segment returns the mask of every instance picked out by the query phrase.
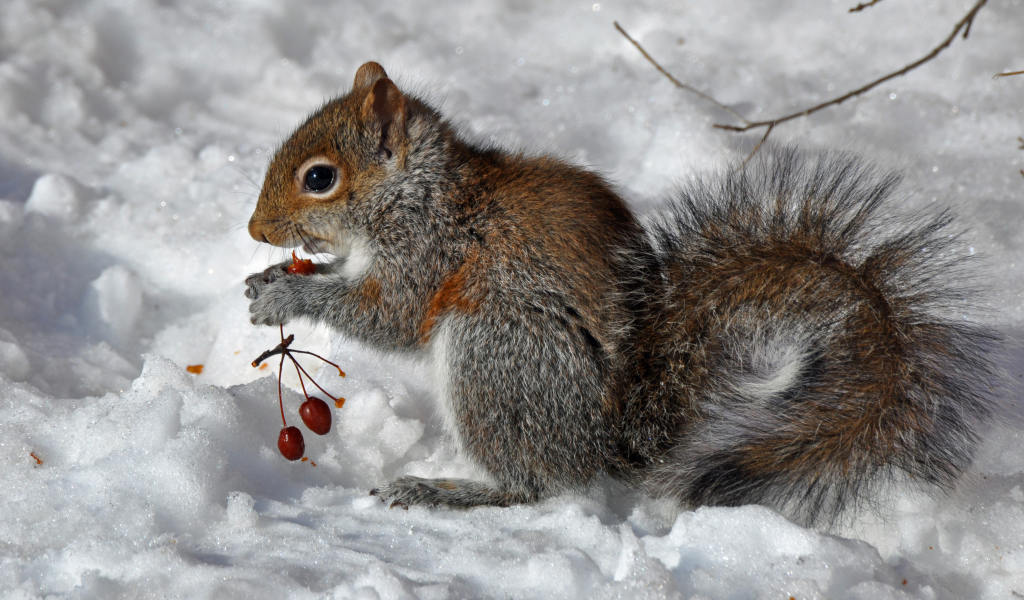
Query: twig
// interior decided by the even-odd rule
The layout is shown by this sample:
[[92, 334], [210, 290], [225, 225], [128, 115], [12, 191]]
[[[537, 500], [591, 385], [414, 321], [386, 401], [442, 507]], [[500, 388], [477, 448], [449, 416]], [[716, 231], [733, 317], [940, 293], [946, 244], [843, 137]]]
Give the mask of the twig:
[[1020, 172], [1023, 177], [1024, 175], [1024, 169], [1020, 169]]
[[1000, 73], [993, 76], [993, 79], [1010, 76], [1024, 74], [1024, 71], [1018, 71], [1014, 72], [1010, 72]]
[[[894, 72], [890, 73], [844, 95], [795, 113], [771, 120], [752, 122], [733, 109], [712, 97], [678, 80], [666, 70], [635, 40], [620, 26], [618, 22], [614, 22], [616, 29], [634, 45], [651, 64], [677, 87], [693, 93], [736, 117], [743, 125], [714, 124], [713, 127], [735, 132], [743, 132], [760, 127], [767, 127], [765, 134], [739, 168], [744, 168], [758, 150], [764, 143], [776, 125], [798, 118], [807, 116], [825, 108], [842, 103], [849, 99], [860, 95], [891, 79], [904, 75], [936, 57], [951, 44], [962, 29], [964, 40], [968, 37], [974, 18], [988, 0], [978, 0], [966, 15], [958, 22], [949, 36], [924, 57]], [[883, 0], [872, 0], [867, 3], [862, 3], [849, 11], [858, 12]], [[998, 77], [1024, 73], [1022, 71], [996, 75]]]
[[297, 353], [310, 355], [336, 368], [341, 378], [346, 375], [338, 365], [313, 352], [289, 349], [294, 340], [294, 334], [290, 334], [287, 338], [283, 336], [283, 323], [280, 327], [281, 342], [275, 348], [265, 351], [255, 360], [251, 363], [254, 368], [259, 367], [262, 362], [273, 355], [281, 355], [278, 377], [279, 405], [281, 410], [282, 422], [287, 426], [284, 415], [283, 406], [282, 383], [283, 365], [286, 357], [291, 360], [296, 369], [301, 388], [306, 399], [310, 399], [303, 377], [304, 376], [322, 392], [337, 403], [344, 400], [331, 394], [320, 385], [297, 360], [293, 355]]
[[963, 38], [967, 38], [974, 19], [980, 9], [986, 4], [987, 0], [978, 0], [965, 17], [958, 22], [952, 32], [943, 42], [924, 57], [910, 64], [899, 70], [884, 76], [868, 84], [839, 97], [799, 112], [772, 120], [752, 122], [747, 121], [743, 126], [713, 124], [714, 127], [730, 131], [741, 132], [760, 127], [773, 127], [781, 123], [811, 114], [827, 107], [840, 104], [849, 99], [864, 93], [891, 79], [903, 75], [934, 58], [949, 46], [959, 33], [963, 29]]
[[1017, 140], [1019, 141], [1021, 145], [1018, 148], [1024, 150], [1024, 137], [1018, 136]]
[[265, 351], [257, 358], [251, 364], [253, 368], [259, 367], [262, 362], [268, 358], [275, 355], [287, 353], [289, 345], [294, 341], [294, 334], [290, 334], [287, 338], [283, 338], [281, 343], [280, 343], [273, 349]]
[[857, 4], [859, 5], [848, 10], [849, 13], [859, 12], [867, 8], [876, 5], [883, 0], [871, 0], [870, 2]]
[[731, 114], [744, 123], [750, 123], [745, 117], [733, 109], [701, 91], [678, 80], [666, 70], [652, 57], [647, 53], [645, 49], [624, 30], [617, 21], [613, 23], [617, 30], [638, 49], [645, 58], [661, 73], [667, 78], [677, 87], [691, 92], [713, 104], [720, 109]]

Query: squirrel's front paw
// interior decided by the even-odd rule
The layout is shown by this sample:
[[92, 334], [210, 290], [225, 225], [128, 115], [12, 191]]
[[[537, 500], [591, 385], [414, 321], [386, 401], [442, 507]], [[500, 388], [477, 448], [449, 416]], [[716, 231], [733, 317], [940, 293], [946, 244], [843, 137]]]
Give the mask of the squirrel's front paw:
[[264, 325], [273, 326], [286, 324], [292, 315], [290, 308], [294, 301], [284, 283], [288, 280], [280, 280], [260, 285], [251, 297], [247, 289], [247, 296], [253, 298], [249, 305], [250, 321], [255, 325]]
[[286, 262], [270, 266], [262, 272], [253, 274], [247, 277], [245, 281], [247, 288], [245, 292], [245, 296], [253, 301], [258, 298], [265, 287], [281, 277], [287, 275], [287, 269], [290, 263]]

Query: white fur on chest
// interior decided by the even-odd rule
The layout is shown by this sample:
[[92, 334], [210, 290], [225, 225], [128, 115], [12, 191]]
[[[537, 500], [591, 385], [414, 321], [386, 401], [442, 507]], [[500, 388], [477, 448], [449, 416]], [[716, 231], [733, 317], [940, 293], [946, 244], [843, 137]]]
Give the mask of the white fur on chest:
[[356, 236], [352, 240], [347, 260], [342, 268], [342, 274], [351, 281], [360, 280], [369, 269], [373, 262], [374, 258], [374, 252], [368, 239], [361, 236]]
[[329, 252], [335, 256], [346, 260], [339, 272], [350, 281], [356, 281], [362, 278], [373, 264], [375, 257], [374, 248], [367, 237], [360, 235], [341, 235], [330, 244]]

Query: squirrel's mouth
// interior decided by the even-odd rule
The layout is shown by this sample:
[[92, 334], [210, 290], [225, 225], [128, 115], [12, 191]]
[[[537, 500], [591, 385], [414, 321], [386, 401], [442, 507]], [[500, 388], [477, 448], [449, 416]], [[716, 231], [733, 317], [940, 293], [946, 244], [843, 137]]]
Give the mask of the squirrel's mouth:
[[327, 241], [317, 238], [306, 237], [302, 247], [305, 252], [311, 254], [317, 254], [330, 253], [329, 249], [330, 245]]

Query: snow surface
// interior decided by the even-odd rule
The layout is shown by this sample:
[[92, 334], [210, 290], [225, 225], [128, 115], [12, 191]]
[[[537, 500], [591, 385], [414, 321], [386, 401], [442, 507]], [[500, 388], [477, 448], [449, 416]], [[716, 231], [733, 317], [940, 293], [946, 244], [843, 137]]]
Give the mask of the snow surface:
[[[0, 5], [0, 592], [3, 598], [443, 598], [466, 597], [789, 598], [1024, 598], [1024, 449], [1018, 387], [1004, 393], [1007, 420], [987, 433], [977, 465], [954, 494], [937, 497], [897, 490], [833, 535], [804, 529], [761, 507], [678, 511], [603, 481], [587, 493], [504, 510], [388, 509], [366, 492], [396, 475], [472, 475], [432, 416], [429, 372], [410, 358], [380, 358], [324, 330], [294, 325], [298, 347], [328, 353], [349, 373], [345, 380], [323, 368], [320, 382], [348, 399], [328, 437], [306, 436], [311, 463], [288, 463], [275, 450], [278, 421], [274, 378], [248, 365], [257, 353], [274, 345], [277, 331], [249, 325], [241, 280], [284, 254], [255, 244], [244, 231], [270, 153], [305, 115], [348, 85], [361, 62], [379, 60], [403, 87], [434, 99], [469, 135], [535, 151], [556, 152], [605, 171], [641, 213], [654, 209], [675, 182], [736, 160], [759, 136], [714, 130], [728, 115], [671, 86], [612, 27], [617, 19], [675, 74], [754, 118], [778, 115], [842, 93], [929, 52], [970, 8], [963, 0], [889, 0], [858, 14], [846, 13], [855, 1], [819, 0], [558, 3], [524, 0], [485, 3], [250, 0], [3, 0]], [[772, 139], [809, 148], [847, 148], [907, 172], [905, 207], [958, 206], [970, 239], [963, 251], [986, 254], [992, 324], [1013, 337], [1024, 327], [1024, 153], [1024, 76], [993, 79], [995, 72], [1024, 69], [1024, 8], [1019, 0], [989, 0], [970, 32], [934, 61], [853, 101], [779, 127]], [[1013, 345], [1004, 360], [1011, 379], [1020, 379], [1024, 354]], [[301, 396], [289, 391], [285, 408], [294, 415]], [[198, 377], [183, 368], [203, 363]]]

